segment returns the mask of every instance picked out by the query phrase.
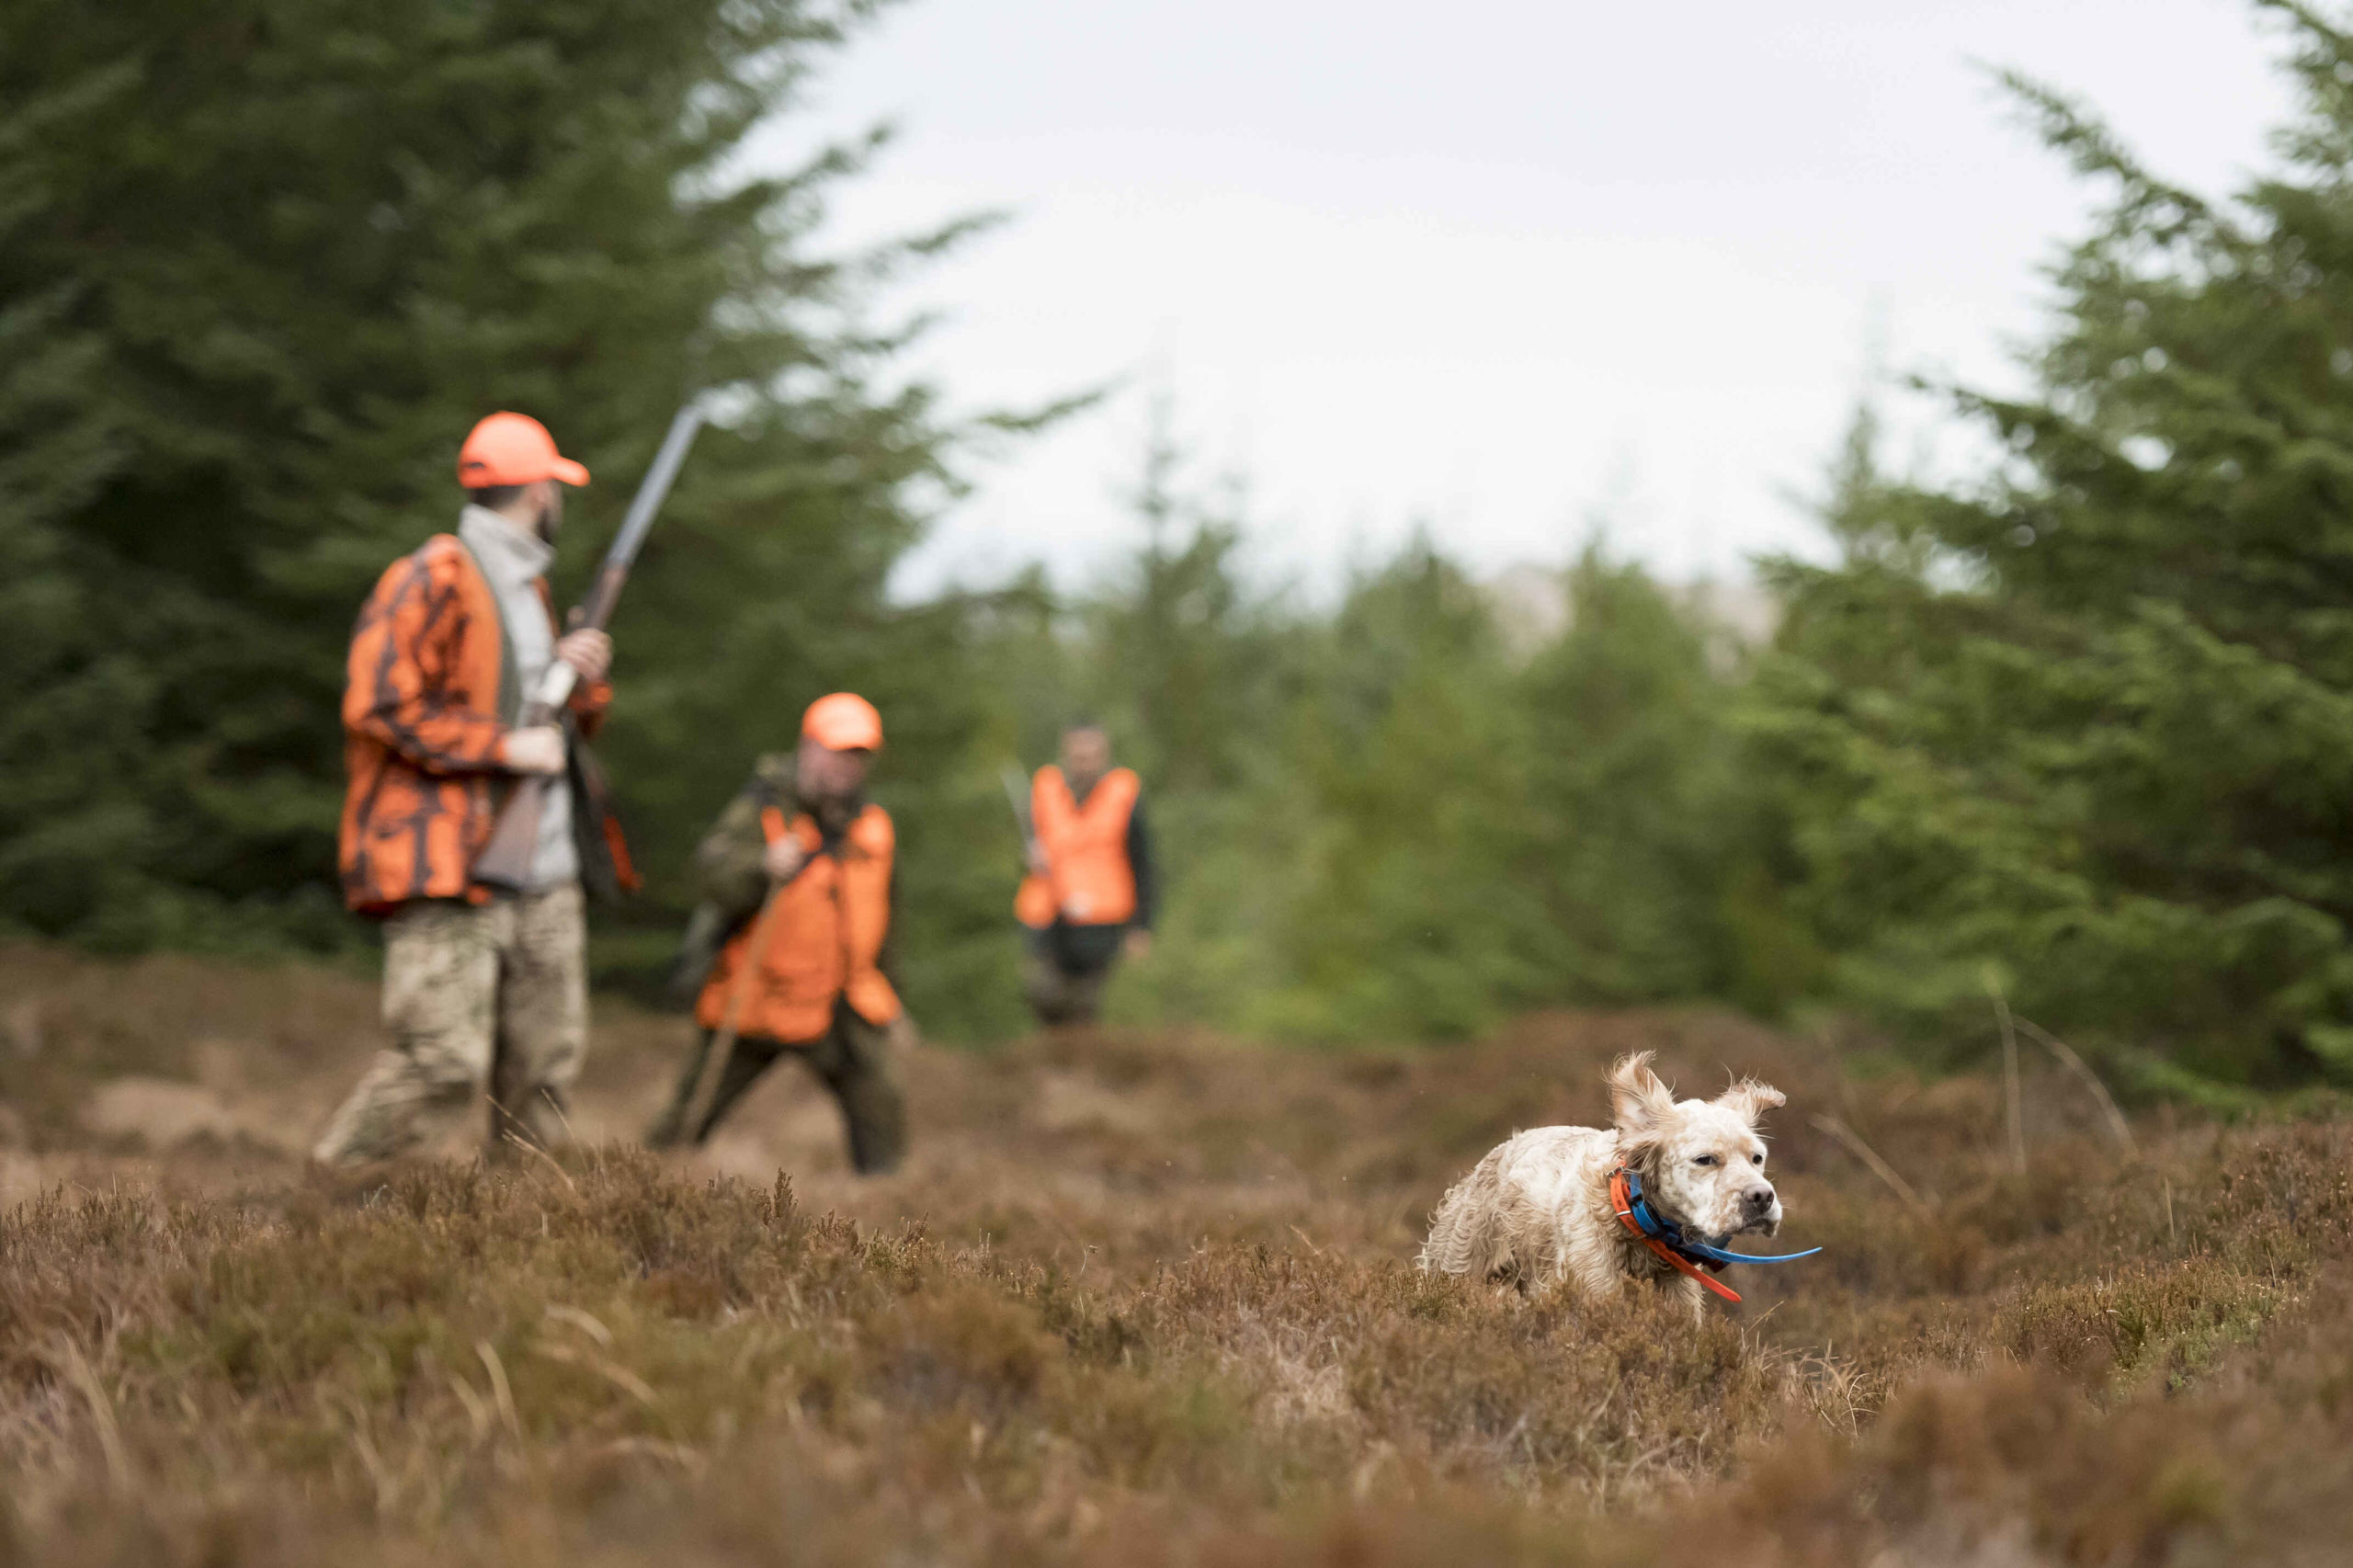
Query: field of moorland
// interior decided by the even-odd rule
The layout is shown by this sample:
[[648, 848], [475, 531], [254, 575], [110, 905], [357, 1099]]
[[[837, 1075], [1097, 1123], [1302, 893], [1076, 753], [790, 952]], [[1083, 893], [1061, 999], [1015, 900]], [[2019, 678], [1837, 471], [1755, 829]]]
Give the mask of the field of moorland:
[[[1715, 1012], [1547, 1015], [1461, 1049], [1325, 1055], [1118, 1030], [979, 1053], [918, 1049], [905, 1063], [915, 1151], [902, 1174], [866, 1183], [847, 1175], [831, 1108], [794, 1070], [776, 1075], [706, 1156], [654, 1158], [631, 1140], [672, 1071], [681, 1022], [604, 1003], [571, 1152], [484, 1165], [466, 1150], [360, 1181], [308, 1173], [301, 1150], [378, 1040], [367, 975], [157, 959], [119, 965], [24, 948], [0, 958], [0, 1563], [2337, 1563], [2353, 1531], [2353, 1127], [2328, 1104], [2232, 1122], [2158, 1107], [2120, 1137], [2084, 1088], [2029, 1046], [2024, 1175], [2012, 1172], [1998, 1083], [1915, 1078], [1855, 1040], [1792, 1039]], [[1824, 1256], [1736, 1278], [1748, 1301], [1696, 1326], [1670, 1302], [1532, 1304], [1409, 1267], [1425, 1216], [1450, 1179], [1515, 1127], [1602, 1119], [1601, 1067], [1640, 1047], [1688, 1094], [1750, 1072], [1790, 1094], [1768, 1125], [1791, 1244]]]

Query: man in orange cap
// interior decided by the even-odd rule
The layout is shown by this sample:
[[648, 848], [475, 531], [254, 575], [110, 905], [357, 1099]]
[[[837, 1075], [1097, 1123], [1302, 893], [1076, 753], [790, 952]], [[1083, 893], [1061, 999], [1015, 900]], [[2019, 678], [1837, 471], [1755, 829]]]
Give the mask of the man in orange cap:
[[680, 979], [699, 986], [694, 1013], [702, 1033], [670, 1104], [647, 1134], [655, 1148], [703, 1142], [732, 1106], [772, 1063], [789, 1052], [804, 1060], [834, 1095], [844, 1115], [853, 1165], [863, 1174], [888, 1172], [902, 1159], [905, 1140], [903, 1099], [889, 1069], [889, 1050], [913, 1032], [887, 972], [893, 892], [894, 830], [888, 813], [863, 797], [869, 767], [883, 742], [881, 719], [870, 702], [851, 693], [834, 693], [807, 709], [796, 753], [761, 758], [750, 781], [704, 838], [695, 858], [704, 903], [690, 924]]
[[[437, 534], [385, 572], [360, 614], [350, 649], [343, 711], [349, 784], [340, 831], [341, 882], [349, 906], [384, 921], [384, 1019], [393, 1038], [336, 1113], [313, 1152], [326, 1165], [364, 1164], [414, 1148], [489, 1088], [492, 1143], [554, 1142], [587, 1039], [583, 875], [597, 885], [631, 880], [614, 824], [591, 820], [573, 738], [593, 731], [609, 701], [610, 643], [601, 631], [558, 635], [545, 578], [562, 519], [563, 487], [586, 484], [587, 470], [560, 454], [544, 426], [524, 415], [500, 412], [480, 421], [460, 449], [457, 477], [468, 498], [454, 533]], [[551, 790], [525, 887], [495, 893], [471, 874], [509, 781], [527, 774], [564, 775], [570, 788]], [[525, 697], [558, 658], [580, 676], [563, 724], [517, 728]]]

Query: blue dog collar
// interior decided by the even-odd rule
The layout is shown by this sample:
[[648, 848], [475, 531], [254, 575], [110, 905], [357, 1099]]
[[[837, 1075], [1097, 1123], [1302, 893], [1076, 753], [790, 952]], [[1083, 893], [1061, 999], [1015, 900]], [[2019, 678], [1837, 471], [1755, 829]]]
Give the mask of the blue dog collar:
[[1745, 1255], [1720, 1248], [1688, 1238], [1679, 1224], [1656, 1214], [1645, 1202], [1639, 1175], [1628, 1167], [1624, 1173], [1630, 1199], [1629, 1212], [1643, 1234], [1658, 1241], [1686, 1257], [1719, 1267], [1730, 1264], [1769, 1264], [1794, 1261], [1817, 1255], [1824, 1249], [1817, 1247], [1791, 1255]]

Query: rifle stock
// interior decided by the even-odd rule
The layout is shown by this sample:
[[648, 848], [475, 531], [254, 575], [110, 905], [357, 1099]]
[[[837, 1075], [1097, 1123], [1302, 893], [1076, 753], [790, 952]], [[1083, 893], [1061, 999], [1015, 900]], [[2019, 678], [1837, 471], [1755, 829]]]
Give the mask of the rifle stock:
[[520, 777], [495, 821], [492, 834], [473, 864], [473, 879], [488, 886], [520, 892], [527, 884], [530, 865], [538, 842], [548, 787], [558, 781], [552, 775]]

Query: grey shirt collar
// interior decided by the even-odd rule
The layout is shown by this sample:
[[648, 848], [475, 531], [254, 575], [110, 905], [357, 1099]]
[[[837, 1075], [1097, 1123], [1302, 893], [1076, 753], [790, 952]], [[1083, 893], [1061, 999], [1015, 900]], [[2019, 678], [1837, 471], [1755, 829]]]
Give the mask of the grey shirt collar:
[[554, 547], [500, 514], [470, 503], [461, 511], [458, 534], [481, 562], [494, 589], [505, 596], [545, 575], [555, 557]]

